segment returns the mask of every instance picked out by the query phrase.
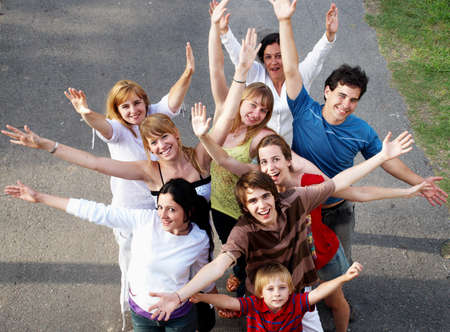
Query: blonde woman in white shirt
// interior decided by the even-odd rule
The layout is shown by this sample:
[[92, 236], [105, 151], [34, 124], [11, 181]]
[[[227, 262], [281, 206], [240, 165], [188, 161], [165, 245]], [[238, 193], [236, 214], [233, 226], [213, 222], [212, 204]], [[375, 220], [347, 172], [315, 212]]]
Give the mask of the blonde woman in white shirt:
[[[132, 161], [145, 160], [147, 157], [140, 133], [139, 126], [148, 115], [159, 113], [172, 117], [179, 113], [185, 96], [189, 88], [192, 77], [195, 71], [195, 61], [191, 46], [187, 42], [186, 47], [186, 67], [179, 79], [171, 88], [168, 94], [157, 103], [151, 104], [150, 99], [144, 89], [136, 82], [129, 80], [119, 80], [109, 91], [106, 102], [106, 115], [100, 114], [95, 112], [88, 107], [87, 98], [83, 91], [70, 88], [65, 92], [66, 97], [70, 100], [75, 109], [103, 142], [107, 143], [112, 159], [123, 161]], [[111, 176], [110, 185], [113, 198], [111, 205], [128, 208], [147, 209], [155, 208], [154, 200], [150, 198], [150, 191], [145, 181], [129, 180]], [[121, 271], [121, 286], [120, 301], [124, 327], [125, 325], [124, 312], [128, 310], [127, 272], [130, 259], [130, 248], [132, 233], [113, 229], [114, 235], [119, 247], [119, 264]]]

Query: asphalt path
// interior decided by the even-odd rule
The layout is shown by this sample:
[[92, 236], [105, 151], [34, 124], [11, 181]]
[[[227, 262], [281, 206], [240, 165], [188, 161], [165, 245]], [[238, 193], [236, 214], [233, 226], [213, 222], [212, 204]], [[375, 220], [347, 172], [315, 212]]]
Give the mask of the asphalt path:
[[[127, 78], [139, 82], [154, 101], [163, 96], [185, 68], [184, 44], [190, 40], [196, 57], [196, 72], [186, 99], [186, 107], [200, 100], [212, 110], [207, 61], [207, 38], [209, 26], [208, 2], [196, 0], [150, 0], [92, 1], [46, 0], [10, 1], [0, 0], [0, 126], [28, 124], [39, 134], [85, 150], [91, 150], [91, 131], [80, 119], [62, 93], [68, 87], [82, 88], [87, 93], [89, 106], [103, 113], [105, 96], [116, 80]], [[118, 302], [120, 277], [117, 261], [117, 248], [110, 230], [81, 221], [49, 208], [0, 196], [0, 331], [119, 331], [121, 327], [120, 311]], [[357, 310], [358, 320], [350, 325], [351, 331], [446, 331], [450, 325], [449, 304], [449, 262], [439, 255], [440, 245], [449, 237], [448, 208], [433, 208], [422, 198], [358, 204], [356, 232], [353, 250], [354, 258], [364, 265], [364, 273], [344, 288]], [[321, 74], [312, 85], [312, 95], [321, 101], [324, 81], [332, 69], [345, 62], [363, 67], [370, 78], [368, 89], [355, 113], [370, 123], [382, 137], [390, 130], [397, 134], [409, 126], [402, 97], [392, 88], [385, 60], [379, 53], [375, 32], [364, 21], [364, 9], [361, 1], [336, 1], [340, 15], [340, 25], [336, 44]], [[65, 196], [81, 197], [107, 203], [111, 200], [108, 177], [63, 162], [42, 151], [34, 151], [11, 145], [4, 136], [0, 141], [0, 184], [4, 186], [18, 179], [42, 191]], [[331, 1], [299, 1], [293, 24], [300, 56], [304, 56], [324, 33], [324, 16]], [[233, 1], [229, 6], [232, 15], [231, 26], [237, 37], [242, 38], [247, 27], [254, 26], [261, 35], [279, 29], [269, 2], [259, 0]], [[433, 175], [430, 164], [418, 146], [402, 159], [416, 172], [425, 176]], [[403, 185], [380, 169], [360, 183], [393, 186]], [[189, 122], [189, 114], [176, 119], [186, 145], [196, 144]], [[218, 321], [216, 331], [240, 331], [237, 321]], [[93, 154], [108, 156], [106, 145], [97, 139]], [[331, 327], [329, 312], [320, 308], [325, 327]], [[226, 71], [230, 78], [234, 70], [227, 59]]]

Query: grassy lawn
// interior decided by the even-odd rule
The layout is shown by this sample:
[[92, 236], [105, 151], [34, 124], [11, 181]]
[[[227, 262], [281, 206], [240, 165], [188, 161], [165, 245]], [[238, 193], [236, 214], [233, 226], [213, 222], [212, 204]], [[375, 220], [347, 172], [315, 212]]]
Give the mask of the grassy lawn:
[[449, 151], [450, 131], [450, 5], [449, 0], [365, 0], [367, 23], [376, 29], [381, 52], [385, 57], [393, 77], [393, 84], [404, 97], [408, 108], [408, 116], [414, 131], [416, 143], [425, 150], [427, 156], [430, 160], [436, 175], [445, 177], [440, 185], [443, 189], [450, 193], [450, 155]]

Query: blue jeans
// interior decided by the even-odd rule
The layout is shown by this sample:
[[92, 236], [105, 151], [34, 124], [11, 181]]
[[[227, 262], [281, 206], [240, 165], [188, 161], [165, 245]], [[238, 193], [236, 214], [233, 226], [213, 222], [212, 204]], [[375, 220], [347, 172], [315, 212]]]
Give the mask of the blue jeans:
[[352, 265], [352, 253], [351, 249], [352, 245], [352, 238], [354, 231], [355, 226], [354, 203], [348, 201], [344, 201], [342, 203], [330, 208], [322, 208], [322, 219], [324, 224], [334, 231], [340, 242], [344, 250], [348, 263]]
[[324, 266], [319, 270], [317, 272], [319, 276], [322, 281], [328, 281], [336, 278], [346, 273], [349, 267], [349, 264], [345, 256], [344, 251], [341, 244], [336, 253], [330, 261]]
[[197, 319], [196, 308], [194, 304], [191, 310], [185, 315], [181, 317], [164, 321], [151, 320], [136, 314], [132, 309], [131, 311], [132, 320], [133, 328], [134, 332], [195, 332], [197, 327]]

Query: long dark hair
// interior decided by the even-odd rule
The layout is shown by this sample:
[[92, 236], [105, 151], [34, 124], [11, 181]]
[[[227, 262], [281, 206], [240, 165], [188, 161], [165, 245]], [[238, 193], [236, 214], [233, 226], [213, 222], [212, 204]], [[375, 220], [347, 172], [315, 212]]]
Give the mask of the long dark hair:
[[202, 196], [198, 195], [191, 183], [182, 178], [175, 178], [165, 183], [159, 192], [158, 199], [159, 201], [159, 195], [169, 193], [174, 201], [182, 207], [186, 217], [186, 222], [194, 222], [198, 227], [206, 232], [208, 236], [210, 245], [209, 250], [209, 259], [211, 262], [214, 249], [213, 234], [212, 228], [209, 219], [209, 214], [210, 206], [206, 199]]

